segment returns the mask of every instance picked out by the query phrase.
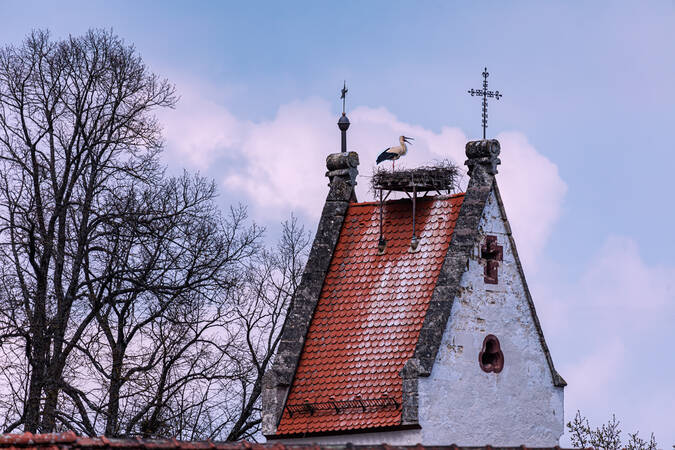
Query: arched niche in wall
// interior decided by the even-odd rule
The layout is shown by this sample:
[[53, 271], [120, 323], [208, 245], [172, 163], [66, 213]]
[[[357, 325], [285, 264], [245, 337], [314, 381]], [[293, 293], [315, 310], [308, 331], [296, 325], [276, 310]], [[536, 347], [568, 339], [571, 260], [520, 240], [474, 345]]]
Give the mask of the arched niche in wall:
[[500, 342], [496, 336], [490, 334], [485, 337], [482, 348], [479, 354], [479, 362], [481, 369], [487, 373], [493, 372], [498, 374], [503, 369], [504, 363], [504, 356], [501, 350]]

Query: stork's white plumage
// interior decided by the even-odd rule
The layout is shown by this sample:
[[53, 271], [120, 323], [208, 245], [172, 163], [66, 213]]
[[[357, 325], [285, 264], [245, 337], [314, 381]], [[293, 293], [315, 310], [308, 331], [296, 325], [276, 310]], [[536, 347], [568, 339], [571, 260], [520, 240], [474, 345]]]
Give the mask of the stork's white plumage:
[[413, 143], [409, 141], [415, 139], [404, 136], [400, 136], [399, 139], [400, 145], [395, 147], [391, 147], [384, 150], [378, 157], [376, 162], [378, 164], [386, 160], [392, 160], [392, 167], [394, 167], [394, 161], [405, 155], [407, 152], [407, 147], [406, 143]]

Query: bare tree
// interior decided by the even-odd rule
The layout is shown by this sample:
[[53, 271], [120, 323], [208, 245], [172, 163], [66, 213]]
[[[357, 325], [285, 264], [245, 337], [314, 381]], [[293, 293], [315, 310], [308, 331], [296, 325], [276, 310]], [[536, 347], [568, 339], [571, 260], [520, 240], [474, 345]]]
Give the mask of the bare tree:
[[308, 235], [298, 223], [296, 218], [292, 217], [290, 221], [284, 223], [279, 243], [274, 251], [263, 253], [258, 263], [251, 267], [247, 276], [238, 293], [237, 302], [234, 310], [236, 327], [228, 327], [236, 329], [235, 342], [241, 342], [236, 347], [245, 354], [234, 359], [240, 363], [234, 372], [238, 376], [234, 382], [238, 389], [230, 386], [230, 391], [237, 393], [238, 400], [228, 414], [232, 423], [227, 435], [227, 440], [237, 440], [253, 438], [260, 428], [261, 418], [261, 398], [263, 375], [269, 366], [277, 349], [286, 312], [297, 288], [304, 268], [309, 241]]
[[137, 183], [154, 183], [161, 174], [155, 160], [161, 142], [160, 127], [151, 112], [156, 108], [174, 106], [174, 87], [148, 71], [135, 51], [110, 32], [90, 31], [84, 35], [54, 42], [44, 30], [31, 33], [21, 47], [5, 47], [0, 53], [0, 257], [7, 280], [2, 287], [2, 332], [4, 339], [21, 339], [28, 361], [28, 384], [21, 417], [6, 428], [10, 430], [22, 424], [27, 431], [53, 431], [56, 425], [56, 412], [63, 372], [71, 353], [103, 305], [90, 300], [85, 281], [87, 261], [107, 237], [100, 231], [114, 213], [105, 209], [106, 203], [120, 189], [127, 189]]
[[192, 385], [185, 385], [175, 399], [178, 403], [169, 410], [176, 412], [167, 417], [165, 435], [176, 436], [183, 439], [256, 440], [260, 432], [262, 378], [277, 349], [286, 312], [298, 286], [307, 255], [309, 236], [294, 216], [283, 224], [281, 236], [276, 246], [263, 249], [252, 258], [231, 292], [229, 307], [218, 319], [218, 327], [212, 330], [216, 346], [210, 356], [218, 362], [219, 376], [204, 378]]
[[615, 415], [606, 423], [594, 429], [590, 426], [587, 418], [577, 411], [574, 418], [566, 424], [570, 435], [572, 445], [577, 448], [593, 448], [609, 450], [617, 450], [623, 448], [631, 450], [656, 450], [657, 446], [654, 434], [651, 433], [649, 441], [645, 441], [639, 437], [639, 432], [629, 434], [629, 439], [626, 445], [622, 444], [620, 422], [616, 419]]
[[95, 253], [96, 261], [87, 260], [85, 278], [91, 302], [105, 305], [97, 312], [95, 322], [85, 334], [86, 338], [77, 348], [83, 359], [79, 361], [79, 372], [89, 369], [88, 379], [99, 379], [98, 388], [88, 392], [64, 381], [64, 391], [72, 402], [71, 409], [77, 410], [78, 420], [62, 418], [70, 427], [95, 436], [101, 429], [98, 419], [105, 423], [103, 430], [106, 435], [156, 434], [161, 422], [159, 418], [180, 386], [204, 378], [218, 376], [218, 359], [207, 357], [214, 345], [208, 332], [217, 326], [245, 262], [256, 254], [262, 230], [254, 226], [245, 226], [245, 208], [232, 209], [226, 219], [222, 221], [213, 204], [214, 186], [199, 177], [171, 178], [158, 186], [148, 186], [144, 193], [133, 189], [121, 198], [116, 198], [107, 209], [117, 211], [116, 220], [110, 223], [105, 246]]
[[300, 280], [309, 238], [294, 217], [285, 224], [277, 247], [262, 247], [263, 230], [248, 223], [245, 207], [233, 208], [225, 217], [214, 207], [215, 185], [197, 176], [167, 178], [158, 162], [162, 133], [152, 111], [176, 104], [173, 86], [149, 72], [133, 48], [108, 31], [93, 30], [84, 35], [54, 42], [46, 31], [34, 31], [21, 46], [0, 49], [0, 425], [5, 433], [21, 427], [28, 432], [47, 432], [71, 429], [86, 435], [173, 437], [185, 439], [255, 439], [259, 431], [262, 378], [277, 348], [286, 311]]

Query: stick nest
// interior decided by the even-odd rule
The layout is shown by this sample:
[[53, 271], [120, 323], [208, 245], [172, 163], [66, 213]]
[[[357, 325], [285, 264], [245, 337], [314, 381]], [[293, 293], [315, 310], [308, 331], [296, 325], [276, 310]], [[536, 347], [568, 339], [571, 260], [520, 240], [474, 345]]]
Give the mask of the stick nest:
[[449, 160], [443, 160], [432, 165], [411, 169], [402, 169], [393, 171], [387, 170], [382, 167], [376, 169], [371, 179], [371, 187], [373, 191], [382, 190], [411, 192], [414, 190], [418, 192], [429, 191], [446, 191], [451, 192], [458, 189], [460, 174], [460, 168]]

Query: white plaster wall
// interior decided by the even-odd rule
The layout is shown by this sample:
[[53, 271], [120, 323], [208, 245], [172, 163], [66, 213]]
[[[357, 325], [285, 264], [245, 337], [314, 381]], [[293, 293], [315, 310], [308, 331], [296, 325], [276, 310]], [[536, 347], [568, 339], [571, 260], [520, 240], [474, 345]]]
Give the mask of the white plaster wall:
[[[279, 440], [271, 442], [337, 444], [370, 444], [413, 445], [419, 443], [426, 445], [455, 444], [462, 446], [557, 446], [563, 431], [563, 388], [554, 386], [551, 373], [539, 339], [494, 192], [489, 199], [480, 222], [480, 235], [496, 235], [499, 245], [503, 246], [503, 259], [499, 268], [499, 283], [495, 285], [483, 283], [484, 269], [479, 258], [479, 243], [475, 246], [467, 270], [462, 277], [460, 295], [454, 301], [449, 322], [430, 377], [419, 378], [419, 416], [421, 429]], [[482, 372], [477, 359], [484, 339], [487, 334], [493, 334], [499, 338], [504, 358], [504, 368], [499, 374]]]
[[[419, 414], [423, 444], [439, 444], [511, 446], [556, 446], [563, 431], [563, 387], [554, 387], [552, 376], [536, 328], [498, 204], [493, 190], [480, 220], [480, 235], [497, 235], [498, 245], [503, 246], [503, 260], [499, 266], [498, 284], [484, 284], [484, 267], [479, 258], [479, 243], [474, 247], [467, 271], [462, 275], [460, 294], [454, 301], [449, 322], [430, 377], [419, 379]], [[490, 333], [498, 337], [504, 357], [504, 369], [499, 373], [484, 373], [480, 367], [478, 357], [484, 339]]]
[[266, 441], [272, 443], [278, 442], [288, 444], [320, 444], [325, 445], [344, 444], [351, 443], [357, 445], [365, 445], [369, 444], [378, 445], [382, 444], [399, 445], [414, 445], [423, 442], [422, 437], [421, 430], [416, 429], [414, 430], [407, 430], [384, 432], [376, 432], [352, 434], [347, 434], [332, 436], [322, 436], [302, 438], [271, 440]]

